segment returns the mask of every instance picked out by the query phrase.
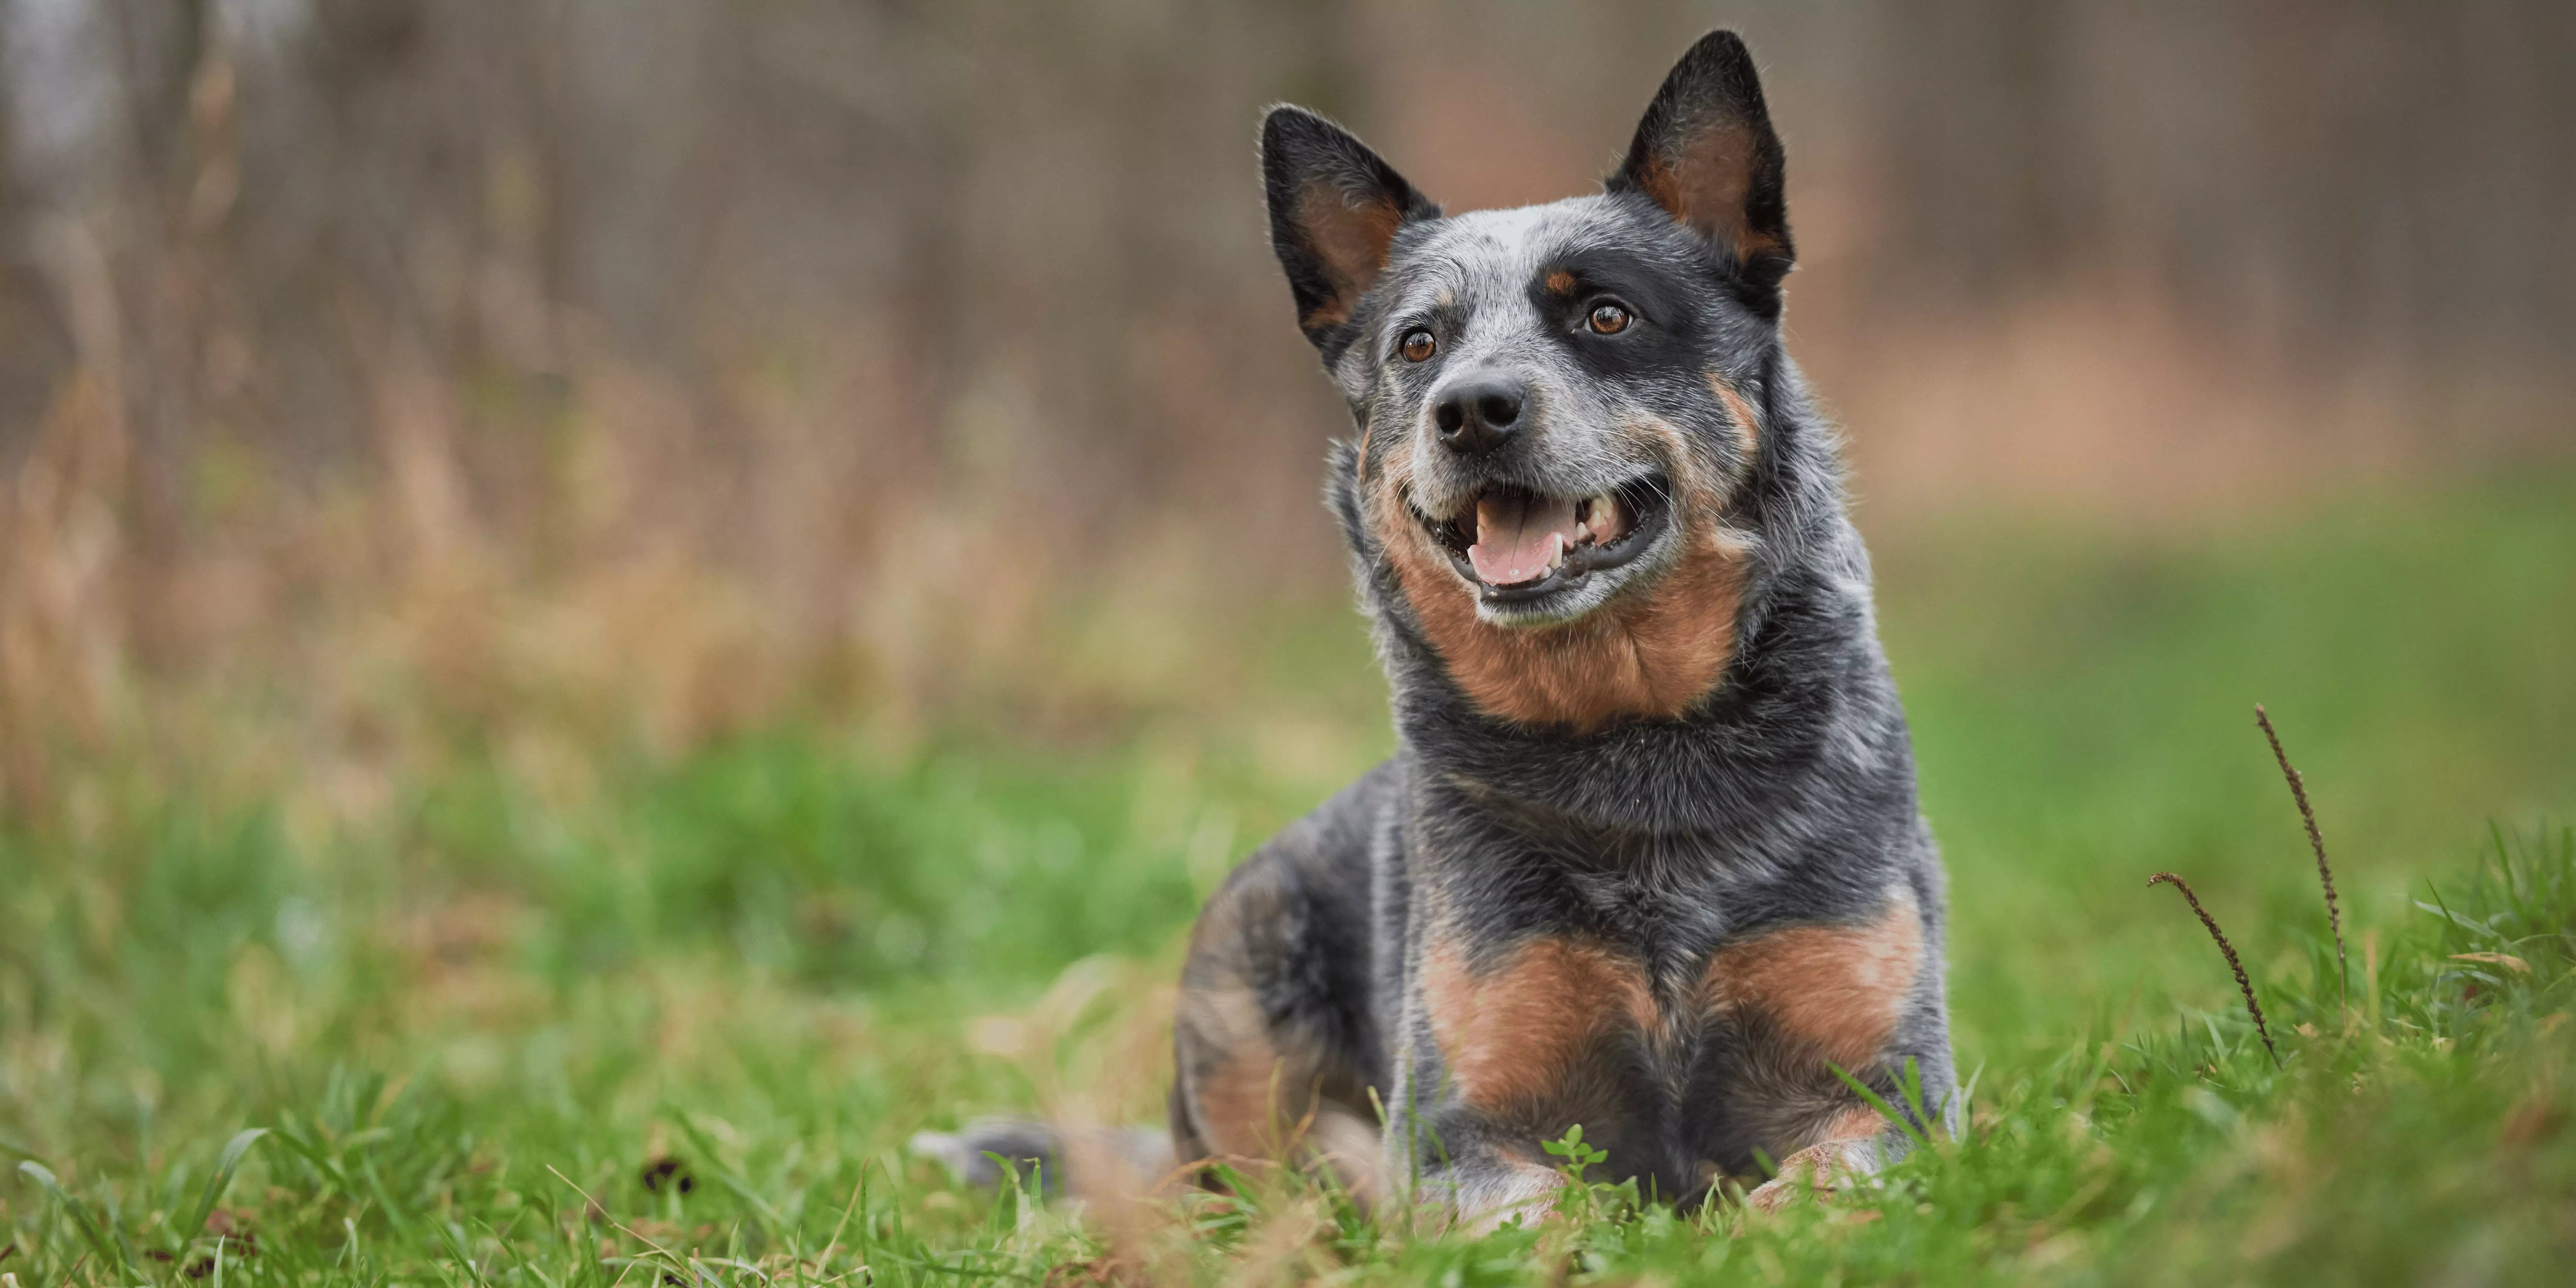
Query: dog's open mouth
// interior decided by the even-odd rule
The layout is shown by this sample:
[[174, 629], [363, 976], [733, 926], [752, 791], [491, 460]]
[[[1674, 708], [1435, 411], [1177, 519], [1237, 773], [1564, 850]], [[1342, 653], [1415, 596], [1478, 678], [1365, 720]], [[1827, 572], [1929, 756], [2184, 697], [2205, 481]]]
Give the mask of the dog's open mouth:
[[1440, 520], [1415, 509], [1415, 517], [1450, 556], [1461, 575], [1474, 583], [1489, 603], [1534, 600], [1582, 585], [1592, 573], [1626, 564], [1651, 547], [1669, 512], [1669, 487], [1661, 475], [1648, 475], [1603, 493], [1580, 497], [1556, 496], [1505, 485], [1484, 488], [1454, 517]]

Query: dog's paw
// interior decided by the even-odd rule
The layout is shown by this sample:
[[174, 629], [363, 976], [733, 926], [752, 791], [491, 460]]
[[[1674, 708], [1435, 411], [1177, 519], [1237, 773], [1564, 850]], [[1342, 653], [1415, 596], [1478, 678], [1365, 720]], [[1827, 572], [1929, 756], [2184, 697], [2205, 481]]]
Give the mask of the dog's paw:
[[1817, 1186], [1811, 1187], [1804, 1177], [1793, 1179], [1785, 1174], [1760, 1185], [1745, 1194], [1744, 1203], [1749, 1210], [1766, 1214], [1774, 1213], [1812, 1192], [1820, 1198], [1827, 1197], [1832, 1193], [1829, 1187]]
[[1744, 1202], [1748, 1209], [1766, 1214], [1776, 1212], [1810, 1193], [1822, 1200], [1873, 1171], [1877, 1158], [1874, 1144], [1867, 1140], [1851, 1141], [1830, 1141], [1796, 1152], [1783, 1161], [1777, 1175], [1746, 1194]]

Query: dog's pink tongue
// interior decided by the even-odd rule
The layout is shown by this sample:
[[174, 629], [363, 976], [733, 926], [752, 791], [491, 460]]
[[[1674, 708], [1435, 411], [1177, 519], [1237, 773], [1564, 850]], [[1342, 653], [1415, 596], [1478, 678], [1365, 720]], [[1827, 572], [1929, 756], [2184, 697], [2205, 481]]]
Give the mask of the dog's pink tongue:
[[1477, 541], [1467, 552], [1476, 574], [1489, 585], [1510, 585], [1534, 580], [1544, 575], [1558, 550], [1574, 546], [1581, 534], [1573, 500], [1523, 496], [1481, 498], [1477, 508]]

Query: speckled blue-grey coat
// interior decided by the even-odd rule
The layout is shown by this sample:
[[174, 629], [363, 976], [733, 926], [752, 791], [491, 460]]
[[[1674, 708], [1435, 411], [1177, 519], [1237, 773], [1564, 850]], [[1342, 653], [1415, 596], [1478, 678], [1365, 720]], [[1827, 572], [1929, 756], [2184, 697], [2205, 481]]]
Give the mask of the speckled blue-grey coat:
[[1317, 114], [1280, 106], [1263, 123], [1262, 157], [1273, 236], [1304, 329], [1351, 408], [1356, 433], [1332, 452], [1328, 486], [1393, 693], [1400, 752], [1248, 858], [1211, 901], [1194, 932], [1177, 1019], [1171, 1141], [1177, 1158], [1277, 1158], [1330, 1169], [1364, 1201], [1408, 1197], [1486, 1224], [1545, 1208], [1561, 1184], [1541, 1146], [1579, 1123], [1610, 1177], [1686, 1203], [1733, 1179], [1763, 1206], [1878, 1165], [1907, 1139], [1844, 1080], [1853, 1077], [1908, 1117], [1946, 1118], [1954, 1085], [1943, 989], [1943, 872], [1917, 802], [1908, 728], [1875, 633], [1868, 556], [1845, 511], [1836, 441], [1781, 343], [1781, 283], [1792, 262], [1780, 150], [1743, 42], [1721, 31], [1693, 46], [1663, 84], [1604, 193], [1536, 207], [1445, 216], [1372, 151]]

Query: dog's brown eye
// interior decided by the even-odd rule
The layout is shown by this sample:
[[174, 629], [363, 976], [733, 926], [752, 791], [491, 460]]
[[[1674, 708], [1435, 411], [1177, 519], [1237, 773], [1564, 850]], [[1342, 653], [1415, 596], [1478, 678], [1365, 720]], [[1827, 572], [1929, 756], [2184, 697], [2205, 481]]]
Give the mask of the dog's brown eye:
[[1616, 334], [1626, 329], [1630, 323], [1630, 315], [1624, 308], [1613, 304], [1605, 304], [1595, 308], [1590, 314], [1589, 323], [1592, 330], [1603, 335]]
[[1427, 360], [1436, 351], [1435, 337], [1427, 330], [1418, 329], [1407, 333], [1402, 339], [1401, 352], [1406, 361], [1417, 363]]

